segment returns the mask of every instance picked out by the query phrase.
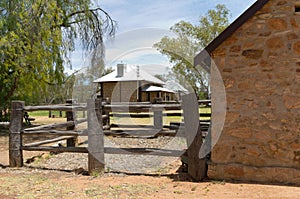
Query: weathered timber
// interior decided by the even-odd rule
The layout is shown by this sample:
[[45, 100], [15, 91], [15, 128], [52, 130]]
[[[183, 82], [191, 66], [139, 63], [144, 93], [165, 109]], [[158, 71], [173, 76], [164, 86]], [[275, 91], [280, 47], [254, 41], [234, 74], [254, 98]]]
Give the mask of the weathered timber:
[[47, 105], [43, 106], [26, 106], [24, 107], [24, 111], [30, 112], [35, 111], [39, 111], [44, 110], [48, 111], [52, 110], [65, 111], [73, 111], [71, 110], [78, 111], [82, 111], [86, 110], [86, 106], [84, 105], [72, 106], [56, 105]]
[[188, 173], [195, 181], [199, 181], [204, 179], [206, 176], [206, 163], [205, 159], [200, 159], [199, 156], [200, 149], [202, 145], [202, 134], [200, 126], [199, 115], [198, 102], [195, 95], [193, 94], [190, 94], [182, 96], [183, 101], [182, 104], [184, 116], [184, 119], [186, 135], [188, 148], [187, 150], [188, 162]]
[[119, 148], [106, 147], [105, 146], [104, 151], [106, 154], [117, 154], [142, 155], [146, 155], [163, 156], [179, 157], [186, 151], [184, 150], [169, 150], [165, 149], [147, 148]]
[[126, 129], [124, 130], [105, 130], [104, 133], [105, 135], [110, 136], [118, 136], [125, 137], [144, 138], [151, 138], [159, 136], [170, 136], [174, 137], [175, 136], [179, 136], [179, 134], [177, 134], [177, 130], [159, 130], [155, 129], [149, 130], [151, 129], [144, 130], [146, 129], [134, 130], [130, 130]]
[[[102, 118], [103, 126], [109, 126], [110, 128], [110, 115], [109, 111], [105, 110], [102, 108]], [[101, 105], [103, 106], [107, 104], [107, 100], [102, 98], [99, 99], [102, 101]]]
[[78, 125], [76, 124], [82, 123], [87, 121], [87, 119], [83, 118], [84, 119], [79, 119], [75, 121], [70, 121], [61, 123], [57, 123], [45, 125], [43, 125], [35, 127], [28, 128], [24, 129], [24, 131], [28, 131], [43, 130], [47, 130], [59, 128], [65, 128], [69, 126]]
[[135, 124], [131, 125], [123, 124], [111, 124], [111, 126], [109, 127], [114, 128], [119, 128], [123, 129], [127, 128], [125, 129], [130, 128], [154, 128], [154, 126], [152, 125], [142, 125], [138, 124], [140, 125]]
[[[107, 154], [123, 154], [134, 155], [132, 154], [139, 155], [145, 155], [164, 156], [179, 157], [186, 151], [184, 150], [169, 150], [165, 149], [147, 148], [121, 148], [105, 147], [103, 151]], [[88, 148], [84, 147], [53, 147], [47, 146], [31, 147], [23, 146], [22, 149], [28, 151], [42, 151], [61, 152], [82, 153], [89, 153], [89, 152]]]
[[49, 135], [66, 136], [85, 136], [89, 135], [87, 133], [87, 129], [83, 129], [85, 130], [68, 131], [52, 130], [43, 130], [27, 131], [22, 131], [23, 135]]
[[22, 137], [21, 133], [23, 118], [23, 111], [25, 103], [22, 101], [12, 101], [11, 106], [10, 124], [9, 133], [9, 165], [12, 167], [22, 167], [23, 165], [22, 141]]
[[154, 116], [154, 120], [153, 118], [154, 124], [154, 128], [157, 129], [162, 129], [163, 127], [163, 116], [162, 109], [158, 108], [153, 108]]
[[120, 117], [124, 118], [122, 117], [135, 118], [148, 118], [153, 117], [153, 114], [145, 113], [112, 113], [108, 116], [115, 117]]
[[104, 135], [103, 130], [102, 111], [102, 107], [101, 100], [99, 99], [91, 99], [87, 101], [88, 113], [88, 167], [88, 171], [90, 174], [101, 172], [103, 171], [105, 167], [104, 156]]
[[[76, 117], [76, 111], [72, 110], [70, 111], [66, 111], [66, 114], [67, 122], [71, 121], [75, 121]], [[76, 136], [68, 139], [67, 140], [67, 146], [70, 147], [74, 147], [76, 146], [78, 142], [78, 138]], [[68, 126], [67, 125], [66, 130], [74, 130], [75, 128], [75, 122], [74, 125]], [[72, 106], [73, 101], [74, 100], [70, 99], [66, 101], [67, 105]]]
[[119, 103], [117, 104], [108, 104], [104, 105], [103, 109], [110, 112], [148, 112], [154, 110], [152, 109], [171, 110], [181, 110], [181, 105], [179, 104], [135, 104]]
[[58, 152], [58, 153], [62, 152], [79, 153], [88, 153], [88, 149], [85, 147], [59, 147], [43, 146], [24, 146], [23, 145], [22, 150], [31, 151], [45, 151]]
[[24, 144], [23, 146], [29, 147], [32, 146], [38, 146], [51, 143], [57, 142], [59, 141], [68, 139], [73, 137], [75, 136], [63, 136], [55, 138], [42, 141], [32, 143]]
[[[150, 113], [112, 113], [108, 115], [111, 117], [117, 117], [124, 118], [122, 117], [135, 118], [149, 118], [154, 117], [154, 115]], [[178, 117], [180, 117], [184, 114], [180, 113], [163, 113], [163, 116]], [[211, 113], [200, 113], [199, 116], [204, 117], [211, 117]], [[107, 115], [103, 115], [103, 117], [107, 118], [108, 117]]]

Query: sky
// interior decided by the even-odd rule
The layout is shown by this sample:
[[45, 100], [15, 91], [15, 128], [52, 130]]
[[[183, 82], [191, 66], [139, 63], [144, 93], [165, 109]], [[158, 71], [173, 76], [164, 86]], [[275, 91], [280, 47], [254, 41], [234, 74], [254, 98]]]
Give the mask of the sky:
[[[138, 66], [142, 69], [146, 70], [152, 74], [163, 73], [171, 66], [166, 56], [161, 55], [157, 50], [153, 48], [153, 44], [158, 43], [163, 36], [175, 36], [168, 29], [179, 21], [186, 21], [196, 25], [200, 17], [205, 15], [209, 9], [214, 9], [217, 4], [225, 4], [231, 13], [230, 22], [232, 22], [250, 6], [256, 1], [254, 0], [193, 0], [96, 0], [95, 4], [99, 6], [107, 12], [117, 23], [116, 36], [112, 39], [108, 39], [105, 43], [105, 63], [106, 67], [114, 67], [119, 63], [125, 63], [130, 68]], [[76, 46], [77, 50], [72, 54], [71, 59], [73, 65], [73, 71], [80, 69], [86, 66], [88, 62], [80, 49], [80, 46]], [[67, 72], [72, 72], [72, 70], [67, 69]]]

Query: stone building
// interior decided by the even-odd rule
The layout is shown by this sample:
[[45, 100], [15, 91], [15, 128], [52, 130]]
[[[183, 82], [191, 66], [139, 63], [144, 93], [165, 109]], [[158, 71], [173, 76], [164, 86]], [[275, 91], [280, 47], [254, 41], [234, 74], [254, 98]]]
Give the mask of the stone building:
[[125, 64], [117, 64], [117, 70], [94, 81], [94, 82], [99, 84], [100, 90], [100, 96], [104, 98], [108, 99], [109, 102], [149, 102], [154, 103], [158, 101], [173, 101], [177, 99], [176, 92], [171, 90], [164, 87], [165, 83], [159, 79], [153, 76], [145, 71], [139, 69], [135, 70], [131, 70], [127, 71]]
[[[208, 176], [213, 179], [230, 179], [246, 181], [285, 183], [300, 184], [300, 1], [292, 0], [258, 0], [202, 51], [195, 58], [195, 65], [201, 65], [207, 69], [211, 69], [212, 80], [211, 84], [212, 96], [212, 123], [211, 142], [213, 146], [211, 154], [211, 159], [208, 166]], [[218, 114], [218, 103], [223, 103], [218, 99], [223, 87], [225, 91], [221, 98], [225, 99], [225, 114]], [[224, 128], [214, 128], [214, 124], [218, 124], [223, 119], [219, 116], [224, 116]], [[223, 85], [216, 83], [218, 74], [221, 78]]]

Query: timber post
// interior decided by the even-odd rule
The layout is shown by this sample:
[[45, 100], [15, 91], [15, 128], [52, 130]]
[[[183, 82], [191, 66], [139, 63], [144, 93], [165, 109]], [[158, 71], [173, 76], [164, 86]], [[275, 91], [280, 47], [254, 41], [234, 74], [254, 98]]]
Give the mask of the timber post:
[[87, 101], [88, 126], [88, 171], [90, 175], [103, 172], [105, 167], [104, 154], [104, 134], [103, 130], [102, 109], [102, 104], [100, 99], [91, 99]]
[[22, 132], [23, 115], [23, 111], [25, 104], [23, 101], [12, 101], [11, 106], [10, 124], [9, 133], [9, 165], [12, 167], [21, 167], [23, 166], [23, 162], [22, 141]]
[[[74, 111], [66, 111], [66, 115], [67, 121], [75, 121], [76, 117], [76, 112]], [[67, 139], [67, 147], [74, 147], [76, 146], [78, 142], [77, 141], [78, 138], [76, 137], [72, 138]], [[75, 102], [71, 99], [67, 99], [69, 100], [66, 100], [66, 104], [70, 106], [72, 106], [72, 103]], [[73, 130], [75, 129], [75, 125], [71, 125], [73, 126], [69, 126], [65, 129], [68, 130]]]
[[162, 129], [163, 127], [163, 113], [162, 108], [153, 108], [154, 117], [153, 121], [154, 119], [154, 128], [157, 129]]
[[[103, 124], [103, 126], [108, 127], [107, 129], [110, 129], [110, 120], [109, 113], [110, 113], [109, 111], [104, 109], [104, 107], [102, 107], [102, 115], [106, 116], [104, 117], [106, 118], [102, 118]], [[103, 106], [107, 104], [108, 104], [108, 103], [107, 99], [100, 97], [96, 99], [100, 99], [101, 103], [102, 103], [101, 106]]]
[[203, 142], [202, 138], [202, 134], [200, 126], [199, 115], [199, 108], [197, 100], [195, 94], [190, 94], [182, 96], [182, 106], [184, 118], [185, 130], [185, 135], [186, 135], [188, 150], [187, 148], [188, 166], [188, 173], [192, 178], [193, 180], [197, 181], [201, 181], [206, 177], [207, 173], [206, 162], [205, 158], [200, 159], [199, 154]]

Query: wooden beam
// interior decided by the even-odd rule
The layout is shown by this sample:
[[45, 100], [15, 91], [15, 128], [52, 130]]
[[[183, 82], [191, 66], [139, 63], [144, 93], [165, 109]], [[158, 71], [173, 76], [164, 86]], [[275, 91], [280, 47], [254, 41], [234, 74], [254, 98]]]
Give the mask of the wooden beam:
[[50, 135], [65, 136], [85, 136], [89, 135], [87, 133], [87, 129], [83, 129], [85, 130], [73, 131], [68, 131], [52, 130], [44, 130], [28, 131], [23, 131], [23, 135], [39, 135], [43, 134], [48, 135], [46, 134]]
[[88, 120], [84, 118], [82, 119], [81, 119], [74, 121], [70, 121], [61, 123], [57, 123], [45, 125], [41, 125], [36, 127], [33, 127], [29, 128], [23, 130], [25, 131], [30, 131], [43, 130], [47, 130], [59, 128], [64, 128], [70, 126], [76, 125], [80, 123], [86, 122]]
[[157, 129], [162, 129], [163, 127], [163, 116], [162, 109], [158, 108], [154, 108], [156, 109], [153, 108], [154, 115], [154, 120], [153, 118], [154, 124], [154, 128]]
[[187, 152], [188, 160], [188, 173], [195, 181], [199, 181], [203, 180], [206, 176], [206, 163], [205, 159], [200, 159], [199, 156], [200, 149], [202, 145], [202, 134], [200, 126], [199, 115], [198, 102], [196, 98], [195, 94], [190, 94], [182, 96], [182, 103], [184, 118], [185, 128], [188, 148]]
[[[169, 150], [165, 149], [147, 148], [121, 148], [105, 147], [103, 151], [107, 154], [114, 154], [141, 155], [165, 156], [174, 157], [179, 157], [186, 151], [184, 150]], [[41, 146], [35, 147], [23, 146], [22, 149], [28, 151], [42, 151], [61, 152], [82, 153], [89, 153], [89, 152], [88, 148], [84, 147], [59, 147]]]
[[27, 147], [34, 146], [38, 146], [51, 143], [56, 142], [63, 140], [70, 139], [68, 138], [72, 138], [75, 136], [61, 136], [61, 137], [50, 139], [42, 141], [32, 143], [24, 144], [23, 146]]
[[85, 147], [59, 147], [43, 146], [24, 146], [23, 145], [22, 150], [31, 151], [48, 151], [61, 153], [59, 152], [79, 153], [88, 153], [88, 149]]
[[46, 106], [46, 105], [44, 106], [26, 106], [24, 107], [24, 111], [30, 112], [33, 111], [48, 110], [49, 112], [49, 110], [66, 111], [73, 111], [71, 110], [78, 111], [82, 111], [86, 110], [86, 106], [84, 105], [71, 106], [57, 105], [50, 105]]
[[123, 103], [120, 103], [116, 104], [105, 104], [104, 106], [104, 110], [111, 112], [148, 112], [154, 110], [152, 109], [170, 110], [181, 110], [181, 105], [179, 104], [133, 104]]
[[22, 137], [21, 132], [23, 120], [23, 112], [25, 104], [23, 101], [12, 101], [11, 106], [10, 124], [9, 133], [9, 165], [12, 167], [22, 167], [23, 165], [22, 141]]
[[119, 148], [105, 147], [104, 152], [107, 154], [118, 154], [137, 155], [149, 155], [160, 156], [179, 157], [186, 151], [184, 150], [169, 150], [165, 149], [147, 148]]
[[[76, 111], [73, 110], [73, 109], [70, 111], [66, 111], [66, 114], [67, 122], [71, 121], [75, 121], [76, 117]], [[78, 139], [76, 138], [78, 137], [72, 137], [68, 139], [67, 140], [67, 146], [69, 147], [73, 147], [77, 146]], [[75, 128], [75, 122], [73, 125], [69, 126], [66, 127], [66, 130], [74, 130]], [[72, 103], [75, 102], [71, 99], [70, 99], [66, 101], [67, 105], [68, 106], [72, 106]]]
[[152, 125], [143, 125], [131, 124], [133, 125], [127, 124], [116, 124], [112, 123], [110, 127], [113, 128], [119, 128], [123, 129], [127, 128], [125, 129], [130, 128], [128, 129], [133, 128], [154, 128], [154, 126]]
[[103, 171], [105, 167], [104, 156], [104, 135], [103, 131], [102, 114], [102, 105], [100, 99], [91, 99], [87, 101], [88, 113], [88, 165], [88, 170], [91, 175], [96, 172], [98, 173]]

